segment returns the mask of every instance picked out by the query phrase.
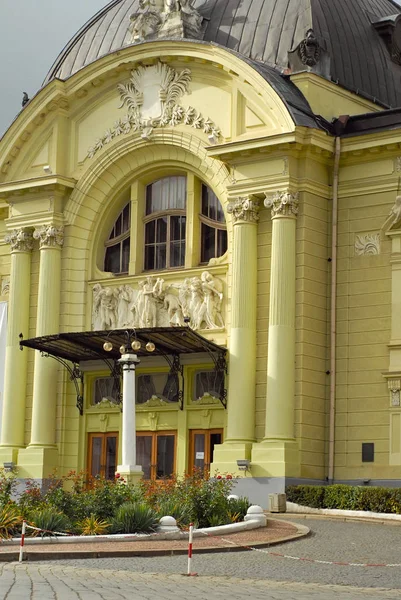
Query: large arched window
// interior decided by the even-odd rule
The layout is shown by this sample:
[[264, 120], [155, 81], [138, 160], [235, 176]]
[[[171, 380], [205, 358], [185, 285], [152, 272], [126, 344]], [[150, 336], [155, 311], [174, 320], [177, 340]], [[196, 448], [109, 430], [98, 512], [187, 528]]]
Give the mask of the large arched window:
[[[200, 264], [208, 264], [210, 260], [224, 255], [227, 250], [227, 231], [223, 208], [218, 198], [211, 189], [192, 174], [163, 177], [145, 186], [137, 183], [132, 197], [132, 201], [125, 206], [115, 222], [105, 246], [104, 270], [117, 275], [126, 275], [132, 267], [132, 274], [137, 274], [143, 271], [158, 271], [185, 267], [196, 267]], [[131, 210], [133, 210], [133, 231], [131, 236]], [[137, 245], [130, 247], [130, 235]]]
[[145, 270], [159, 270], [184, 266], [185, 262], [186, 207], [186, 177], [182, 176], [162, 178], [146, 187], [146, 197], [145, 238], [145, 249], [144, 266]]
[[227, 250], [227, 233], [225, 219], [223, 209], [217, 197], [209, 187], [202, 183], [202, 203], [200, 219], [201, 221], [201, 263], [207, 263], [213, 258], [221, 257]]
[[130, 254], [130, 202], [124, 208], [118, 217], [111, 232], [108, 240], [105, 244], [106, 249], [105, 254], [104, 269], [106, 271], [118, 274], [128, 273]]

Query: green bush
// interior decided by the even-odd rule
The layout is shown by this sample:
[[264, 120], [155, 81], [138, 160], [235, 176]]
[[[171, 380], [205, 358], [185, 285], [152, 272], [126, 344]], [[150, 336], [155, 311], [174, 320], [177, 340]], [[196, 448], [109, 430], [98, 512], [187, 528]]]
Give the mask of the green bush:
[[31, 524], [35, 527], [44, 530], [43, 534], [38, 535], [51, 536], [51, 532], [58, 532], [65, 533], [70, 531], [71, 527], [71, 523], [66, 515], [52, 508], [46, 508], [32, 513]]
[[342, 485], [338, 484], [337, 485], [319, 486], [289, 486], [286, 491], [287, 495], [287, 500], [301, 505], [316, 508], [323, 508], [347, 510], [358, 510], [382, 513], [394, 513], [401, 514], [401, 488], [391, 488]]
[[151, 508], [145, 504], [139, 503], [126, 503], [117, 510], [116, 514], [111, 523], [111, 532], [120, 534], [139, 533], [146, 533], [155, 531], [158, 524], [158, 520], [156, 512]]
[[251, 504], [248, 499], [249, 498], [241, 497], [237, 499], [229, 499], [229, 515], [231, 522], [239, 522], [243, 521]]
[[325, 487], [321, 486], [316, 486], [300, 485], [298, 486], [289, 486], [286, 491], [287, 495], [287, 500], [294, 503], [315, 508], [323, 508], [323, 502]]

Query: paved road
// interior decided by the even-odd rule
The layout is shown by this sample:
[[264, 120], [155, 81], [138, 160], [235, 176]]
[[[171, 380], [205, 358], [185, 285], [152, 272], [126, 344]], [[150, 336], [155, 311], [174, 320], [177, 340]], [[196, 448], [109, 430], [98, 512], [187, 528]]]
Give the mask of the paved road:
[[[358, 567], [316, 564], [275, 557], [261, 552], [244, 552], [197, 555], [195, 545], [194, 568], [200, 577], [188, 579], [178, 575], [186, 571], [186, 558], [182, 556], [145, 558], [140, 557], [58, 561], [42, 563], [0, 565], [0, 600], [112, 600], [125, 599], [146, 600], [190, 598], [194, 600], [224, 599], [237, 600], [245, 598], [272, 600], [355, 600], [364, 598], [381, 599], [401, 597], [401, 567]], [[314, 532], [313, 536], [292, 543], [274, 547], [274, 551], [305, 558], [348, 562], [401, 563], [401, 527], [358, 523], [301, 519], [300, 523], [307, 524]]]

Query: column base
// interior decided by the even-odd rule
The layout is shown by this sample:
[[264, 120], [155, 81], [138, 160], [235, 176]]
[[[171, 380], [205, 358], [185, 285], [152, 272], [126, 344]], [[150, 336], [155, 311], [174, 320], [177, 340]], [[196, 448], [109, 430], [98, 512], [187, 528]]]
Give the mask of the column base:
[[300, 477], [300, 460], [298, 443], [294, 440], [265, 440], [260, 443], [252, 445], [251, 471], [252, 477]]
[[29, 446], [25, 449], [20, 450], [18, 457], [18, 478], [30, 478], [41, 481], [45, 481], [50, 478], [59, 465], [59, 456], [57, 447]]
[[239, 470], [237, 462], [239, 460], [251, 460], [252, 442], [234, 442], [227, 441], [222, 444], [214, 447], [214, 458], [213, 462], [210, 466], [210, 473], [211, 477], [219, 473], [224, 474], [228, 473], [233, 475], [236, 478], [241, 478], [246, 476], [246, 470]]
[[143, 478], [144, 474], [141, 466], [137, 465], [119, 465], [116, 472], [120, 474], [121, 478], [124, 479], [127, 484], [132, 485], [139, 483], [142, 478]]

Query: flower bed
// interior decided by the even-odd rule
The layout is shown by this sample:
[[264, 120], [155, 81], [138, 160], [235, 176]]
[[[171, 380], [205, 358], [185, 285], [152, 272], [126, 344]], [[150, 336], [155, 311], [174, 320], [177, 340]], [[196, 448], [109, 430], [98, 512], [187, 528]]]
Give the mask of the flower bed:
[[43, 493], [34, 482], [28, 482], [25, 490], [15, 501], [16, 475], [0, 472], [0, 538], [9, 538], [20, 534], [22, 521], [26, 520], [30, 524], [43, 530], [63, 532], [84, 536], [93, 535], [145, 533], [155, 531], [160, 518], [167, 515], [174, 517], [179, 527], [185, 530], [191, 521], [198, 528], [218, 526], [242, 521], [250, 505], [247, 499], [228, 498], [234, 482], [231, 475], [213, 479], [206, 479], [201, 471], [195, 471], [180, 479], [176, 478], [156, 482], [144, 481], [135, 486], [126, 485], [118, 479], [114, 482], [90, 477], [85, 473], [72, 472], [62, 478], [52, 477], [47, 491]]

